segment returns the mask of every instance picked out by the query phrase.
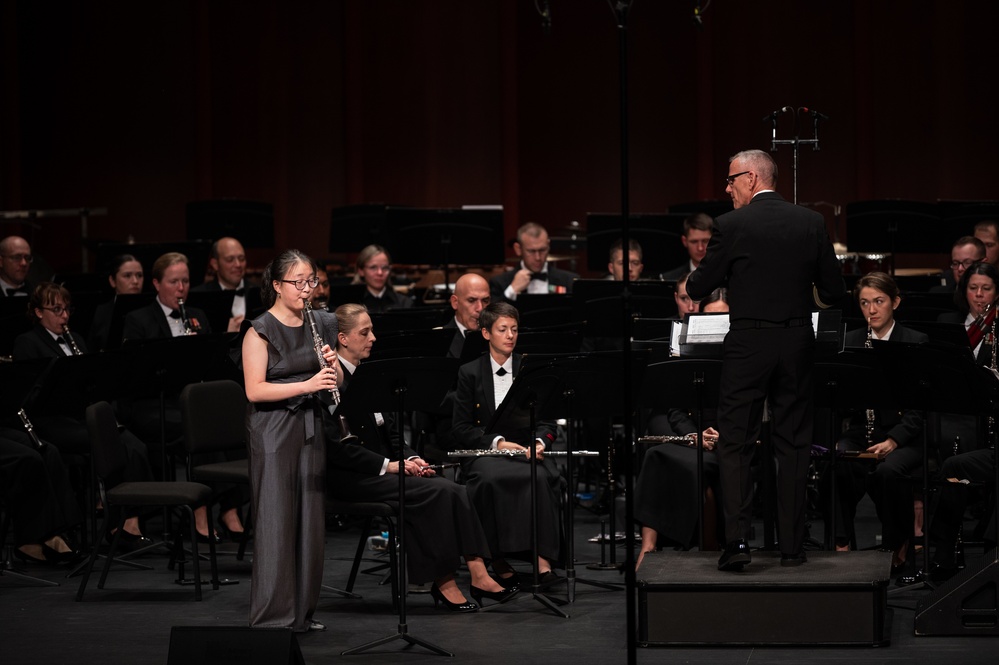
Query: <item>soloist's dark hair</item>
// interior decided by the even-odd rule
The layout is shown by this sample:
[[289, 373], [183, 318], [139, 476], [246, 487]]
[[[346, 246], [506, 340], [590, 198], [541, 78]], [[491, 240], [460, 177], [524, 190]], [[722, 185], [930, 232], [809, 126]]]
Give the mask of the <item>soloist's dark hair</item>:
[[300, 262], [308, 264], [314, 273], [317, 269], [316, 263], [307, 255], [296, 249], [290, 249], [283, 252], [271, 261], [263, 271], [262, 280], [261, 296], [262, 304], [267, 308], [272, 307], [276, 300], [276, 291], [272, 282], [284, 279], [290, 269], [296, 264]]

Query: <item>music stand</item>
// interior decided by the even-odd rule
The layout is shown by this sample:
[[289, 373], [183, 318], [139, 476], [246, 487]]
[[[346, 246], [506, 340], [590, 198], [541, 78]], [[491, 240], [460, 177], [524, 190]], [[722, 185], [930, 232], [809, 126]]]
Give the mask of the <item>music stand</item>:
[[444, 273], [445, 294], [450, 294], [449, 286], [451, 266], [458, 262], [453, 257], [460, 257], [460, 263], [467, 265], [495, 265], [504, 263], [503, 222], [503, 209], [425, 209], [398, 207], [391, 207], [386, 210], [386, 222], [392, 233], [388, 246], [395, 261], [404, 264], [424, 264], [441, 265]]
[[[38, 378], [33, 390], [26, 400], [23, 407], [42, 413], [50, 414], [61, 413], [76, 419], [82, 419], [87, 406], [97, 401], [105, 400], [111, 402], [118, 396], [118, 388], [126, 372], [126, 366], [122, 357], [116, 353], [90, 353], [78, 356], [64, 356], [48, 360], [48, 365]], [[151, 567], [127, 560], [150, 549], [155, 546], [148, 547], [114, 558], [113, 561], [124, 564], [135, 569], [150, 570]], [[90, 541], [96, 548], [100, 542], [96, 519], [91, 519]], [[87, 513], [91, 516], [95, 515], [93, 493], [89, 491], [86, 500]], [[67, 578], [77, 575], [87, 565], [85, 560], [67, 574]], [[96, 474], [90, 473], [92, 487], [96, 487]]]
[[374, 330], [379, 334], [391, 332], [416, 331], [426, 330], [438, 327], [447, 322], [449, 314], [453, 316], [452, 308], [428, 307], [412, 307], [403, 309], [393, 309], [382, 312], [374, 312], [370, 313]]
[[30, 330], [33, 324], [26, 316], [28, 311], [30, 298], [18, 296], [0, 298], [0, 356], [12, 356], [13, 351], [14, 339], [21, 334]]
[[424, 356], [443, 357], [447, 355], [454, 335], [454, 329], [436, 328], [390, 334], [378, 337], [378, 343], [373, 349], [370, 357], [365, 364], [378, 360], [383, 360]]
[[834, 362], [816, 363], [813, 368], [813, 393], [815, 406], [829, 407], [831, 414], [829, 426], [830, 444], [828, 449], [830, 486], [829, 501], [830, 517], [825, 524], [827, 549], [835, 550], [837, 515], [836, 495], [837, 491], [836, 467], [838, 458], [842, 456], [837, 447], [837, 431], [835, 414], [878, 406], [883, 401], [882, 392], [885, 379], [870, 349], [854, 349], [840, 354]]
[[698, 543], [700, 551], [704, 546], [703, 519], [704, 502], [703, 475], [703, 411], [708, 408], [718, 408], [722, 361], [713, 359], [679, 359], [651, 364], [647, 367], [643, 385], [641, 406], [664, 411], [673, 408], [683, 408], [695, 410], [697, 414], [697, 442], [696, 446], [697, 486]]
[[341, 655], [354, 655], [398, 639], [405, 641], [408, 646], [419, 645], [439, 655], [454, 657], [452, 652], [409, 634], [406, 615], [405, 510], [405, 465], [404, 420], [406, 411], [430, 411], [438, 407], [455, 380], [459, 363], [456, 359], [437, 357], [423, 358], [405, 358], [368, 362], [359, 365], [351, 378], [350, 388], [344, 392], [339, 408], [345, 413], [396, 412], [399, 439], [397, 460], [399, 464], [399, 513], [396, 528], [396, 546], [399, 552], [397, 558], [398, 624], [396, 633], [341, 652]]
[[[970, 350], [932, 344], [913, 344], [892, 343], [875, 345], [875, 353], [889, 386], [884, 399], [895, 402], [886, 406], [919, 410], [924, 415], [922, 497], [924, 506], [928, 505], [927, 497], [929, 492], [927, 415], [929, 411], [977, 415], [987, 413], [996, 401], [996, 381], [988, 370], [977, 365]], [[921, 583], [922, 588], [934, 588], [925, 575], [929, 570], [929, 528], [923, 528], [923, 575], [914, 575]], [[915, 569], [915, 557], [911, 558]]]
[[[230, 378], [227, 349], [228, 336], [220, 334], [201, 334], [164, 338], [127, 340], [120, 352], [129, 371], [120, 386], [120, 394], [138, 397], [152, 397], [157, 400], [159, 413], [159, 440], [163, 480], [169, 480], [166, 429], [166, 409], [167, 395], [177, 395], [187, 384], [219, 378]], [[153, 545], [165, 547], [170, 536], [169, 508], [163, 507], [163, 541]], [[179, 566], [177, 584], [194, 583], [184, 578], [183, 566]], [[235, 582], [224, 578], [218, 584], [231, 584]], [[213, 528], [209, 523], [209, 536]]]
[[[567, 557], [566, 562], [567, 597], [569, 602], [575, 602], [575, 582], [611, 590], [620, 590], [620, 585], [580, 578], [576, 578], [574, 556], [574, 498], [576, 489], [573, 480], [572, 454], [578, 435], [574, 422], [594, 413], [604, 413], [629, 417], [624, 412], [622, 376], [623, 351], [611, 351], [595, 353], [567, 355], [524, 354], [518, 377], [540, 371], [554, 372], [560, 380], [553, 393], [540, 410], [539, 419], [567, 418], [570, 424], [567, 442], [566, 475], [570, 493], [566, 514]], [[631, 354], [633, 393], [640, 386], [648, 360], [648, 353], [637, 351]], [[611, 534], [616, 534], [613, 516], [616, 511], [612, 506]]]
[[[683, 233], [683, 221], [687, 215], [666, 213], [628, 213], [629, 238], [637, 241], [643, 249], [644, 272], [654, 276], [667, 271], [688, 260], [687, 252], [680, 240]], [[592, 272], [606, 272], [611, 245], [623, 238], [622, 217], [617, 213], [587, 213], [586, 227], [587, 267]]]
[[232, 290], [209, 291], [191, 290], [188, 295], [188, 299], [185, 304], [188, 307], [194, 307], [204, 310], [211, 330], [221, 332], [227, 331], [236, 292]]
[[105, 343], [105, 349], [100, 350], [117, 349], [121, 347], [124, 333], [124, 321], [127, 314], [153, 302], [155, 296], [147, 293], [139, 294], [123, 294], [115, 296], [107, 339]]

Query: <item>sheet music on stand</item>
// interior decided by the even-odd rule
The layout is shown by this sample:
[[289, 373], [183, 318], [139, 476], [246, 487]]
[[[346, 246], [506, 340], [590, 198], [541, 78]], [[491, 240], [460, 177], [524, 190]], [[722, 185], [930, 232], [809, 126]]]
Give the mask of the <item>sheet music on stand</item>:
[[[730, 318], [728, 313], [698, 313], [687, 315], [682, 322], [678, 321], [674, 323], [671, 338], [671, 350], [682, 357], [720, 357], [722, 344], [730, 326]], [[842, 316], [841, 310], [829, 309], [812, 312], [812, 326], [816, 341], [816, 351], [821, 354], [835, 354], [843, 349]]]

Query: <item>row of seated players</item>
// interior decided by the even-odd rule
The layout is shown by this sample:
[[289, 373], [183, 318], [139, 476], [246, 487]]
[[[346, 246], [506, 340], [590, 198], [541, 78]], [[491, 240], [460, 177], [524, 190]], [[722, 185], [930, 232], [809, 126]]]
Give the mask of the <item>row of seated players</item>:
[[[526, 225], [521, 231], [515, 249], [523, 259], [521, 269], [500, 275], [504, 280], [495, 280], [490, 284], [491, 298], [498, 290], [504, 300], [515, 299], [519, 292], [532, 292], [543, 281], [549, 281], [548, 292], [556, 290], [565, 279], [565, 271], [549, 270], [548, 280], [537, 279], [536, 273], [545, 272], [548, 241], [547, 235], [541, 227]], [[132, 316], [130, 325], [126, 325], [126, 337], [138, 338], [143, 337], [164, 336], [164, 322], [172, 334], [179, 334], [183, 324], [179, 320], [169, 317], [163, 304], [171, 299], [169, 288], [184, 281], [171, 274], [158, 278], [154, 269], [154, 285], [159, 293], [163, 316]], [[219, 276], [221, 288], [234, 284], [238, 289], [246, 288], [242, 273], [245, 268], [245, 258], [237, 241], [223, 238], [213, 251], [213, 267]], [[387, 253], [374, 246], [363, 253], [359, 263], [358, 278], [367, 283], [372, 299], [395, 292], [385, 287], [390, 265]], [[123, 261], [108, 277], [116, 289], [135, 288], [136, 282], [141, 286], [141, 266], [135, 261]], [[641, 269], [641, 249], [633, 245], [629, 252], [629, 269], [633, 278]], [[618, 277], [623, 269], [622, 252], [618, 249], [609, 266], [612, 274]], [[676, 297], [679, 311], [694, 305], [684, 295], [681, 280]], [[174, 272], [186, 269], [186, 263], [179, 261], [176, 268], [166, 267]], [[191, 313], [191, 319], [207, 321], [195, 311]], [[237, 310], [236, 304], [233, 313], [234, 320], [242, 316]], [[962, 273], [969, 267], [958, 261]], [[533, 270], [541, 260], [541, 270]], [[564, 289], [572, 288], [570, 279]], [[377, 303], [369, 306], [378, 309]], [[376, 291], [371, 286], [382, 287]]]
[[[909, 544], [922, 538], [923, 506], [914, 490], [913, 478], [922, 475], [923, 415], [915, 410], [872, 409], [871, 429], [868, 433], [868, 411], [860, 410], [846, 415], [845, 426], [836, 444], [838, 452], [870, 452], [876, 461], [873, 467], [866, 461], [841, 458], [831, 474], [827, 464], [822, 464], [819, 505], [827, 523], [834, 518], [836, 551], [849, 551], [856, 542], [854, 528], [857, 506], [866, 493], [870, 495], [882, 525], [882, 546], [893, 552], [893, 568], [900, 569], [910, 552]], [[938, 414], [940, 448], [930, 461], [940, 465], [936, 475], [943, 489], [929, 531], [935, 547], [932, 575], [944, 580], [957, 570], [956, 549], [970, 488], [966, 482], [987, 483], [993, 478], [993, 451], [985, 444], [977, 418]], [[693, 447], [664, 444], [651, 448], [644, 457], [636, 490], [636, 517], [642, 524], [642, 544], [639, 563], [646, 552], [655, 550], [663, 542], [686, 549], [696, 544], [698, 519], [695, 509], [697, 497], [696, 451]], [[844, 346], [856, 348], [881, 342], [927, 343], [928, 337], [895, 321], [894, 314], [902, 299], [890, 275], [875, 272], [860, 278], [853, 292], [870, 328], [848, 332]], [[941, 317], [944, 321], [964, 324], [969, 330], [969, 343], [980, 366], [990, 364], [994, 341], [988, 331], [995, 309], [999, 272], [989, 263], [977, 262], [963, 270], [958, 288], [962, 313]], [[719, 490], [715, 449], [719, 433], [709, 426], [702, 432], [705, 498], [704, 537], [706, 548], [716, 548], [720, 521], [714, 499]], [[648, 434], [693, 438], [697, 429], [688, 413], [675, 409], [649, 419]], [[701, 311], [725, 311], [727, 303], [701, 303]], [[987, 542], [995, 543], [994, 524], [989, 519], [984, 536]], [[829, 495], [832, 482], [836, 483], [836, 505], [830, 509]], [[705, 413], [705, 422], [714, 422], [714, 412]], [[943, 444], [957, 438], [963, 441], [962, 445]], [[973, 332], [984, 327], [985, 334]]]
[[[546, 229], [530, 222], [519, 229], [513, 247], [521, 262], [516, 269], [501, 273], [490, 279], [491, 300], [515, 303], [519, 294], [571, 293], [573, 280], [579, 275], [548, 265], [550, 239]], [[234, 295], [227, 331], [236, 332], [247, 315], [253, 316], [261, 311], [259, 290], [246, 280], [246, 255], [241, 243], [236, 238], [222, 238], [212, 245], [209, 264], [215, 279], [194, 287], [193, 291], [233, 291]], [[359, 252], [353, 283], [363, 287], [359, 301], [372, 313], [413, 307], [414, 299], [396, 291], [392, 286], [392, 268], [390, 256], [384, 248], [372, 244]], [[999, 256], [994, 222], [983, 222], [976, 226], [975, 235], [958, 238], [951, 251], [950, 271], [945, 272], [946, 283], [933, 287], [930, 291], [953, 293], [964, 271], [974, 263], [984, 261], [994, 265]], [[11, 236], [0, 241], [0, 298], [30, 294], [32, 284], [26, 280], [32, 257], [28, 243], [22, 238]], [[697, 267], [704, 256], [712, 233], [712, 219], [700, 212], [685, 220], [681, 240], [688, 255], [688, 262], [657, 277], [673, 283]], [[116, 295], [141, 293], [144, 285], [142, 265], [132, 256], [122, 254], [109, 267], [107, 278]], [[97, 306], [91, 321], [87, 311], [77, 324], [89, 329], [88, 342], [91, 349], [106, 349], [114, 301]], [[643, 273], [642, 248], [632, 239], [627, 261], [630, 280], [641, 280]], [[618, 242], [611, 248], [608, 265], [609, 277], [622, 279], [625, 261]], [[324, 271], [319, 272], [320, 285], [313, 294], [313, 302], [328, 303], [330, 286]], [[132, 337], [148, 337], [151, 332], [166, 334], [164, 321], [157, 321], [156, 329], [131, 330]], [[676, 296], [681, 314], [692, 310], [689, 299], [685, 309], [679, 305], [685, 294], [678, 288]], [[935, 299], [933, 307], [947, 306], [944, 300]], [[198, 321], [205, 326], [207, 317]]]

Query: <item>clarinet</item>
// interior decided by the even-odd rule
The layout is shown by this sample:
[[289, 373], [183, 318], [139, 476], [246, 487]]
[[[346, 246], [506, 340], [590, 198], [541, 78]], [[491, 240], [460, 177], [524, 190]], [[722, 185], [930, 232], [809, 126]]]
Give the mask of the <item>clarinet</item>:
[[[866, 439], [867, 447], [870, 448], [873, 444], [873, 435], [875, 427], [875, 413], [874, 409], [866, 409]], [[873, 349], [872, 338], [872, 329], [869, 324], [865, 344], [865, 348], [869, 349]]]
[[[322, 369], [330, 367], [322, 352], [324, 342], [318, 331], [315, 321], [311, 302], [304, 300], [303, 318], [310, 328], [314, 349]], [[338, 419], [341, 442], [351, 442], [358, 438], [349, 431], [349, 426], [345, 417], [341, 414], [335, 414], [341, 400], [339, 391], [336, 382], [336, 376], [334, 372], [334, 385], [329, 391], [333, 403], [328, 408], [331, 415], [336, 415]]]
[[[989, 338], [991, 345], [991, 352], [990, 369], [994, 375], [999, 376], [997, 373], [997, 348], [996, 327], [997, 323], [995, 318], [993, 318], [990, 331]], [[990, 412], [987, 421], [987, 440], [990, 447], [995, 447], [995, 421], [994, 412]]]
[[198, 329], [193, 326], [192, 322], [188, 316], [184, 299], [178, 297], [177, 302], [184, 329], [186, 335], [194, 335], [198, 333]]
[[65, 337], [73, 356], [79, 356], [83, 354], [73, 338], [69, 328], [68, 324], [63, 324], [63, 333]]
[[44, 444], [40, 439], [34, 429], [33, 425], [29, 419], [25, 410], [22, 407], [18, 412], [18, 416], [19, 416], [25, 429], [36, 448], [40, 450], [44, 448]]

